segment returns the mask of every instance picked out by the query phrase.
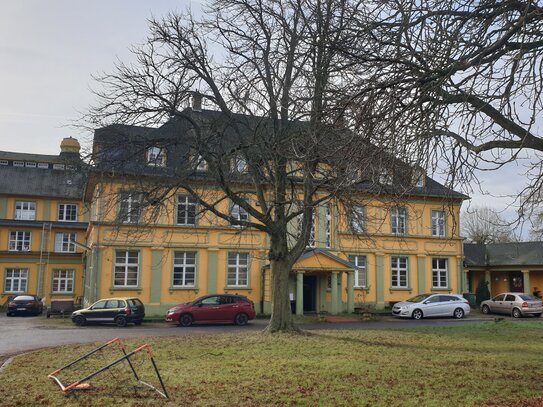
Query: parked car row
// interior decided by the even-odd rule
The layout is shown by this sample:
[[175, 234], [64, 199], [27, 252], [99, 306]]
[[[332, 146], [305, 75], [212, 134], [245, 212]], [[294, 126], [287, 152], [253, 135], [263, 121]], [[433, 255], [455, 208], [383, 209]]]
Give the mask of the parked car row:
[[[392, 311], [393, 316], [417, 319], [429, 317], [444, 317], [448, 316], [460, 319], [470, 314], [470, 306], [468, 300], [462, 296], [457, 294], [436, 294], [428, 293], [415, 296], [407, 300], [394, 304]], [[515, 318], [530, 316], [540, 317], [543, 313], [543, 303], [541, 299], [529, 294], [508, 292], [499, 294], [491, 299], [482, 302], [480, 307], [482, 314], [488, 314], [493, 313], [510, 315]]]
[[[233, 323], [240, 326], [245, 325], [256, 316], [254, 303], [245, 296], [229, 294], [214, 294], [201, 297], [191, 302], [179, 304], [169, 309], [165, 316], [165, 322], [185, 327], [201, 323]], [[428, 293], [415, 296], [405, 301], [396, 303], [392, 308], [392, 316], [418, 320], [429, 317], [451, 317], [459, 319], [469, 315], [471, 310], [468, 300], [457, 294], [445, 294]], [[73, 312], [71, 318], [76, 325], [83, 326], [89, 323], [113, 323], [122, 328], [130, 323], [141, 325], [145, 316], [145, 305], [137, 298], [109, 298], [99, 300], [90, 306]], [[510, 315], [516, 318], [527, 316], [540, 317], [543, 313], [543, 304], [540, 298], [528, 294], [507, 292], [481, 303], [482, 314], [498, 313]], [[9, 300], [6, 312], [7, 316], [26, 314], [37, 315], [43, 313], [44, 307], [39, 297], [32, 295], [21, 295]]]

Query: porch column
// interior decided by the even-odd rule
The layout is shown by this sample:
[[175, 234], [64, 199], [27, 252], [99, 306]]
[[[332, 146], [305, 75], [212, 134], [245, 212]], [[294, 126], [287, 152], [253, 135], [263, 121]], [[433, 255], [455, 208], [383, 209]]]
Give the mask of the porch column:
[[530, 271], [525, 269], [523, 270], [521, 270], [523, 275], [523, 279], [524, 291], [525, 294], [532, 294], [532, 291], [530, 285]]
[[354, 311], [354, 271], [349, 271], [347, 274], [347, 309], [348, 313], [353, 313]]
[[338, 313], [338, 291], [337, 287], [338, 279], [338, 272], [334, 271], [333, 273], [332, 271], [331, 282], [331, 314], [335, 315], [336, 314]]
[[296, 273], [297, 280], [296, 293], [296, 315], [303, 315], [303, 271], [298, 270]]
[[489, 270], [486, 270], [485, 273], [485, 281], [489, 282], [488, 283], [488, 289], [492, 298], [493, 295], [491, 287], [492, 282], [491, 281], [491, 274]]

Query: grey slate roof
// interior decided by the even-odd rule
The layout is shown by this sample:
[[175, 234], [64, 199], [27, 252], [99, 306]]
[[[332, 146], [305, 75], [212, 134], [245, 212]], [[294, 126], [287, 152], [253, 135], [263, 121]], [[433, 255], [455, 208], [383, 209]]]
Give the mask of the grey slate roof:
[[[156, 128], [115, 124], [95, 130], [93, 149], [96, 164], [98, 170], [137, 175], [168, 175], [176, 172], [172, 165], [180, 165], [182, 159], [187, 156], [191, 127], [188, 120], [181, 118], [175, 118]], [[411, 196], [464, 200], [470, 197], [449, 188], [426, 176], [424, 187], [386, 186], [376, 186], [374, 182], [368, 181], [361, 182], [355, 186], [359, 191], [368, 193], [385, 192], [405, 194]], [[232, 121], [219, 111], [209, 110], [194, 111], [187, 108], [183, 113], [196, 122], [203, 123], [205, 127], [213, 129], [221, 134], [218, 140], [217, 150], [225, 151], [234, 143], [239, 144], [240, 135], [233, 130]], [[265, 135], [272, 123], [269, 118], [235, 114], [234, 119], [236, 123], [251, 141], [256, 134]], [[166, 157], [167, 168], [147, 166], [145, 160], [145, 148], [162, 143], [167, 144]], [[294, 121], [289, 124], [289, 131], [300, 132], [307, 126], [306, 122]], [[368, 156], [372, 155], [377, 150], [375, 146], [368, 144]], [[403, 169], [399, 171], [400, 175], [405, 172], [406, 164], [396, 160]], [[336, 129], [330, 129], [337, 134], [342, 133]], [[195, 177], [202, 178], [203, 174], [195, 174]], [[338, 138], [334, 135], [331, 140]]]
[[82, 199], [86, 180], [85, 174], [81, 171], [69, 170], [43, 170], [32, 168], [4, 166], [0, 166], [0, 194], [10, 195], [29, 196], [53, 197], [73, 199]]
[[537, 241], [534, 242], [498, 243], [485, 245], [471, 244], [464, 244], [465, 266], [518, 266], [543, 265], [543, 242]]
[[26, 153], [12, 152], [4, 151], [0, 151], [0, 159], [18, 161], [29, 161], [34, 162], [55, 163], [57, 162], [60, 163], [65, 161], [57, 155], [49, 155]]

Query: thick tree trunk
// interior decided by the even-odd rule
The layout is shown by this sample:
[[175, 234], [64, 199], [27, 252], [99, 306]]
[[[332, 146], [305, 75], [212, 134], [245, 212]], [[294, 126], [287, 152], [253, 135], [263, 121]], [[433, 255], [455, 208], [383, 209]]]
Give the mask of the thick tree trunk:
[[273, 332], [295, 332], [299, 331], [294, 324], [290, 303], [289, 290], [289, 275], [292, 267], [285, 261], [272, 261], [271, 265], [272, 291], [272, 315], [266, 331]]

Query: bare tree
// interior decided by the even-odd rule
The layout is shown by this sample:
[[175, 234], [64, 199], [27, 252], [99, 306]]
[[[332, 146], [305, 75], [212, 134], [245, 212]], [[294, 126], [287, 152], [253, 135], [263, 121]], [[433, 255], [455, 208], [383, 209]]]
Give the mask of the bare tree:
[[464, 211], [461, 217], [461, 235], [465, 237], [469, 243], [485, 244], [492, 243], [506, 243], [514, 240], [514, 235], [509, 223], [503, 219], [496, 210], [489, 207], [484, 206], [482, 207], [475, 207]]
[[[295, 1], [215, 0], [210, 3], [204, 19], [198, 20], [191, 15], [173, 13], [162, 19], [151, 21], [148, 42], [134, 50], [135, 64], [119, 63], [114, 73], [98, 76], [98, 102], [86, 118], [93, 128], [103, 128], [95, 133], [94, 167], [106, 178], [120, 173], [126, 182], [131, 181], [142, 191], [141, 207], [154, 208], [151, 213], [160, 214], [160, 206], [179, 190], [190, 192], [205, 214], [246, 229], [262, 231], [269, 237], [269, 257], [272, 275], [272, 315], [268, 329], [273, 332], [294, 330], [288, 293], [288, 277], [293, 265], [306, 248], [311, 234], [314, 210], [320, 204], [332, 201], [347, 211], [354, 199], [362, 203], [361, 191], [371, 191], [373, 199], [381, 193], [407, 195], [412, 185], [411, 166], [398, 160], [388, 151], [373, 147], [368, 141], [375, 123], [358, 121], [359, 135], [345, 130], [356, 99], [350, 98], [364, 73], [357, 61], [345, 57], [341, 50], [358, 39], [352, 36], [354, 19], [363, 11], [359, 2], [348, 0]], [[141, 162], [142, 149], [155, 146], [157, 159], [163, 150], [169, 165], [150, 168]], [[186, 108], [192, 96], [199, 105], [202, 95], [205, 103], [212, 103], [216, 113]], [[395, 177], [395, 190], [380, 178], [385, 170]], [[235, 214], [225, 206], [225, 200], [237, 206]], [[150, 138], [151, 127], [160, 125]], [[205, 177], [198, 169], [206, 166]], [[209, 188], [210, 182], [219, 189]]]
[[462, 182], [468, 187], [476, 169], [495, 169], [524, 157], [530, 157], [526, 172], [527, 186], [518, 197], [526, 212], [541, 203], [543, 137], [541, 133], [543, 76], [543, 8], [540, 2], [530, 0], [465, 2], [456, 0], [385, 0], [366, 4], [371, 13], [360, 18], [357, 37], [362, 42], [355, 47], [344, 47], [345, 55], [363, 62], [366, 75], [357, 95], [362, 114], [367, 117], [369, 112], [379, 121], [389, 123], [377, 144], [390, 143], [428, 159], [430, 167], [447, 172], [451, 184]]

